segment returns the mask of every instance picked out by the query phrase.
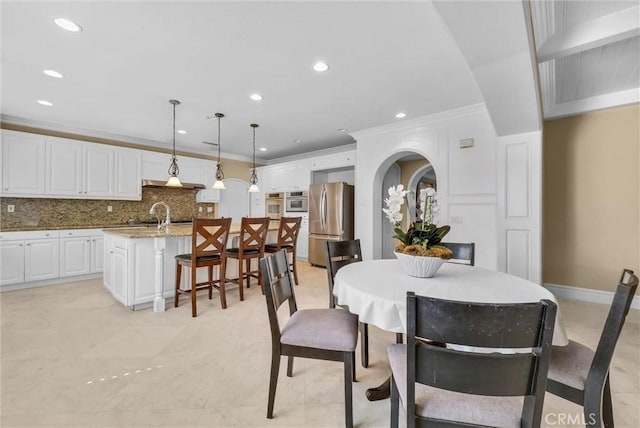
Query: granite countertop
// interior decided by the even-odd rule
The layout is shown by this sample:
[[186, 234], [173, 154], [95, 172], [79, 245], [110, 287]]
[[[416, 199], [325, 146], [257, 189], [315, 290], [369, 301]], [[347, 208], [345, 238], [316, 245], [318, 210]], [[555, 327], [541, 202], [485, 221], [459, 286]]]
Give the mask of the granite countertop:
[[[56, 230], [94, 229], [126, 228], [136, 228], [151, 227], [156, 228], [156, 222], [149, 223], [143, 222], [145, 223], [136, 223], [132, 225], [124, 223], [117, 224], [109, 223], [100, 223], [77, 225], [51, 226], [33, 226], [11, 227], [4, 227], [0, 228], [0, 232], [29, 231]], [[191, 226], [191, 220], [186, 221], [181, 220], [174, 222], [177, 225], [181, 225], [185, 224]]]
[[[130, 227], [108, 228], [103, 231], [110, 234], [128, 238], [144, 238], [169, 237], [190, 236], [192, 233], [192, 224], [171, 224], [168, 228], [158, 231], [157, 226], [146, 226]], [[231, 225], [230, 234], [240, 234], [240, 223], [235, 223]], [[268, 230], [271, 231], [278, 230], [279, 226], [279, 220], [272, 220], [269, 225]]]

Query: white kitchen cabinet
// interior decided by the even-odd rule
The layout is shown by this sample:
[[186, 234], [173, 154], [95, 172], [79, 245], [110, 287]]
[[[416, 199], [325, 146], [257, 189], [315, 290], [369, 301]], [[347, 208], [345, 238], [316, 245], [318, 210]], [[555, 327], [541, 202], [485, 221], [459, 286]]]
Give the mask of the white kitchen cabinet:
[[103, 238], [103, 232], [99, 229], [77, 229], [75, 230], [64, 230], [60, 231], [60, 277], [76, 276], [99, 272], [102, 272], [104, 263]]
[[47, 173], [46, 194], [52, 196], [85, 197], [90, 198], [109, 198], [114, 196], [114, 149], [110, 146], [53, 137], [46, 137], [46, 169]]
[[115, 149], [110, 146], [87, 143], [80, 143], [86, 145], [83, 149], [84, 166], [83, 175], [84, 187], [83, 192], [83, 196], [95, 198], [103, 197], [107, 198], [115, 196], [114, 188], [115, 166], [114, 160], [115, 156]]
[[94, 273], [103, 272], [104, 270], [104, 240], [103, 236], [93, 236], [91, 239], [91, 253], [90, 272]]
[[2, 130], [2, 195], [31, 196], [37, 196], [45, 193], [45, 153], [46, 149], [44, 136], [14, 131]]
[[110, 268], [112, 273], [111, 276], [111, 285], [107, 287], [115, 298], [123, 304], [128, 305], [127, 295], [128, 285], [128, 250], [120, 247], [114, 247], [110, 252], [109, 256]]
[[91, 266], [91, 237], [70, 237], [60, 239], [60, 277], [64, 277], [89, 274]]
[[20, 283], [24, 282], [24, 240], [4, 240], [0, 242], [0, 285], [4, 285]]
[[115, 198], [120, 199], [141, 200], [142, 196], [142, 190], [141, 186], [142, 176], [142, 151], [133, 149], [119, 148], [115, 152], [115, 181], [114, 185], [115, 189]]
[[48, 138], [46, 146], [46, 169], [47, 173], [46, 188], [46, 192], [50, 194], [60, 195], [75, 196], [82, 195], [84, 190], [83, 179], [83, 148], [76, 142], [70, 140], [55, 138]]
[[300, 228], [298, 235], [297, 243], [296, 247], [297, 251], [297, 259], [307, 261], [308, 259], [308, 240], [309, 230], [308, 215], [303, 215]]
[[310, 171], [332, 169], [353, 166], [355, 166], [356, 156], [356, 150], [350, 150], [348, 151], [340, 152], [327, 155], [318, 156], [311, 159]]
[[25, 282], [38, 281], [56, 278], [59, 277], [59, 240], [57, 236], [55, 238], [35, 239], [25, 241]]
[[149, 180], [168, 180], [168, 170], [170, 163], [171, 155], [163, 153], [144, 151], [142, 157], [142, 178]]

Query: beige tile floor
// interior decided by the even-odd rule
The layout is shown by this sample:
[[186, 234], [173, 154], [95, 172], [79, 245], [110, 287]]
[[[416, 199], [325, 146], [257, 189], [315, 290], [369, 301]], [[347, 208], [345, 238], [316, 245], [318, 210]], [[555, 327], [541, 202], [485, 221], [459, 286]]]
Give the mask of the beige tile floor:
[[[176, 310], [171, 304], [165, 313], [154, 313], [148, 309], [133, 312], [116, 302], [103, 287], [100, 279], [1, 294], [1, 427], [338, 427], [343, 425], [343, 401], [342, 368], [339, 363], [296, 359], [293, 378], [284, 376], [284, 359], [276, 397], [274, 419], [265, 418], [270, 357], [270, 336], [264, 299], [257, 286], [252, 286], [243, 302], [239, 302], [237, 288], [228, 293], [229, 309], [221, 310], [217, 299], [198, 298], [199, 317], [190, 317], [190, 305], [186, 301]], [[640, 388], [640, 313], [632, 309], [619, 343], [612, 368], [612, 384], [616, 425], [621, 428], [640, 428], [639, 406]], [[388, 375], [385, 346], [394, 341], [394, 334], [371, 327], [370, 369], [362, 369], [358, 362], [357, 382], [353, 388], [355, 425], [359, 427], [383, 427], [389, 425], [389, 401], [367, 402], [364, 390], [382, 382]], [[564, 322], [571, 337], [592, 346], [596, 344], [608, 307], [584, 302], [560, 301]], [[296, 289], [299, 308], [324, 307], [329, 303], [325, 271], [301, 263], [301, 284]], [[547, 394], [543, 426], [570, 427], [560, 419], [581, 415], [579, 406]]]

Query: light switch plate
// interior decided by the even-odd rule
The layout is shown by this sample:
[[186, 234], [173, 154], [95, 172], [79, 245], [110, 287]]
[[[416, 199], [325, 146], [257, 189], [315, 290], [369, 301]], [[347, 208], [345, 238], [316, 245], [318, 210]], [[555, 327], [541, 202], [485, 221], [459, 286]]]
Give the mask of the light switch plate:
[[209, 213], [213, 212], [213, 207], [207, 207], [207, 212]]
[[459, 147], [462, 149], [463, 148], [469, 148], [473, 147], [474, 143], [474, 142], [473, 138], [468, 138], [466, 139], [461, 139], [459, 143]]
[[9, 213], [15, 212], [15, 206], [13, 205], [7, 205], [7, 212], [11, 212]]
[[110, 205], [108, 206], [107, 207], [107, 212], [111, 212], [113, 211], [113, 207]]

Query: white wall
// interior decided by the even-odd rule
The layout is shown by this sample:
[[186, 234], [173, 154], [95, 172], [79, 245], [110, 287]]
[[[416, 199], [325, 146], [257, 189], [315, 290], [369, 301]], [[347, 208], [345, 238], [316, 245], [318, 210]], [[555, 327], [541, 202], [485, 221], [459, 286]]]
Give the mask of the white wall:
[[[441, 224], [449, 224], [453, 227], [447, 238], [448, 242], [476, 242], [476, 265], [494, 270], [498, 267], [497, 234], [497, 204], [496, 135], [490, 118], [483, 104], [367, 130], [352, 134], [357, 141], [356, 172], [356, 237], [361, 239], [363, 258], [381, 258], [381, 224], [383, 220], [381, 191], [383, 177], [391, 164], [408, 153], [418, 153], [430, 161], [435, 171], [438, 187]], [[474, 138], [473, 148], [459, 149], [459, 139]]]
[[[392, 163], [409, 153], [418, 153], [430, 161], [433, 166], [438, 186], [440, 213], [439, 223], [452, 225], [446, 240], [452, 242], [476, 242], [476, 266], [507, 272], [540, 283], [541, 253], [541, 132], [535, 132], [497, 137], [490, 117], [484, 105], [475, 105], [429, 116], [353, 133], [357, 141], [356, 170], [356, 210], [355, 215], [356, 237], [360, 238], [364, 259], [377, 259], [382, 257], [381, 223], [383, 219], [381, 191], [383, 177]], [[461, 149], [459, 140], [473, 138], [473, 147]]]

